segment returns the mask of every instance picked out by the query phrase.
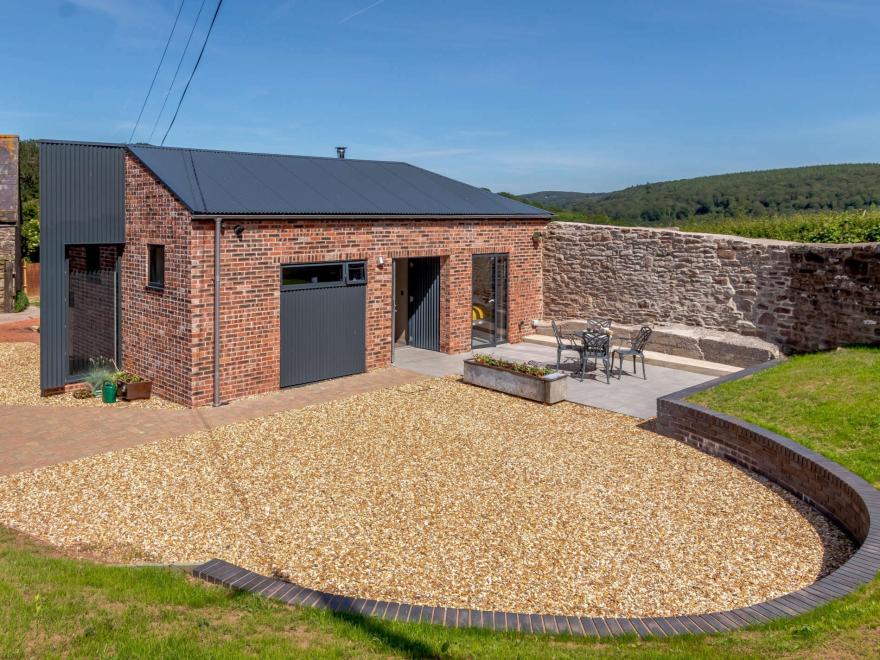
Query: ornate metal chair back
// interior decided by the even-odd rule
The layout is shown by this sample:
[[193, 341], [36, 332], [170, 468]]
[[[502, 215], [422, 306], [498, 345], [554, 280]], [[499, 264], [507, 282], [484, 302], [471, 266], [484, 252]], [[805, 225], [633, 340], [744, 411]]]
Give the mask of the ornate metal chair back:
[[643, 351], [652, 333], [652, 328], [643, 325], [636, 336], [632, 341], [631, 348], [639, 352]]
[[592, 355], [604, 355], [608, 353], [610, 338], [611, 337], [603, 332], [596, 333], [590, 332], [583, 333], [585, 350]]
[[588, 332], [596, 333], [607, 332], [611, 329], [612, 322], [610, 319], [602, 318], [591, 318], [586, 321], [586, 328]]

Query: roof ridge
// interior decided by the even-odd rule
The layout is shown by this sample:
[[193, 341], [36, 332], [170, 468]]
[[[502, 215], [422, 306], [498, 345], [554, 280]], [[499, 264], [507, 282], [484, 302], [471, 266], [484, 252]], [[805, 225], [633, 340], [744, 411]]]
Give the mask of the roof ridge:
[[394, 163], [404, 165], [411, 165], [404, 161], [370, 159], [348, 158], [341, 158], [330, 156], [321, 156], [297, 154], [290, 154], [267, 152], [241, 151], [226, 149], [213, 149], [190, 147], [168, 146], [148, 144], [149, 143], [130, 143], [121, 146], [140, 148], [145, 148], [161, 150], [171, 150], [241, 155], [311, 159], [335, 161], [363, 162], [384, 163]]

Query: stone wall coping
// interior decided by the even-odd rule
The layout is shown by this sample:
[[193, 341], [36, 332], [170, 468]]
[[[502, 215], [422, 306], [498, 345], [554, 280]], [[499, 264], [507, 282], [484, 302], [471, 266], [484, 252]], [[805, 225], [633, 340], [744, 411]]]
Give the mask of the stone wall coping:
[[725, 234], [716, 234], [708, 232], [694, 232], [682, 230], [674, 226], [665, 227], [609, 225], [580, 222], [552, 221], [550, 227], [558, 226], [569, 228], [588, 228], [593, 231], [598, 229], [611, 231], [638, 232], [669, 233], [688, 237], [698, 237], [757, 245], [782, 246], [797, 248], [802, 248], [808, 251], [813, 247], [825, 249], [863, 247], [868, 248], [876, 248], [878, 244], [869, 242], [857, 243], [807, 243], [766, 238], [756, 238]]
[[[725, 632], [802, 614], [852, 592], [873, 580], [880, 567], [880, 492], [863, 479], [832, 461], [787, 438], [731, 416], [710, 410], [686, 400], [692, 395], [723, 383], [742, 378], [776, 365], [780, 361], [771, 361], [659, 398], [658, 409], [665, 403], [667, 415], [679, 405], [759, 435], [767, 442], [793, 452], [814, 466], [837, 477], [857, 495], [868, 512], [870, 524], [867, 534], [856, 552], [839, 568], [811, 585], [765, 602], [730, 610], [705, 614], [662, 617], [587, 617], [477, 610], [381, 601], [352, 597], [314, 590], [292, 583], [264, 576], [219, 559], [213, 559], [194, 568], [191, 574], [209, 582], [260, 595], [285, 603], [373, 617], [391, 621], [432, 623], [449, 627], [472, 627], [537, 634], [564, 634], [574, 636], [601, 637], [633, 636], [642, 638]], [[794, 493], [818, 506], [802, 493]], [[853, 530], [843, 528], [855, 538]]]

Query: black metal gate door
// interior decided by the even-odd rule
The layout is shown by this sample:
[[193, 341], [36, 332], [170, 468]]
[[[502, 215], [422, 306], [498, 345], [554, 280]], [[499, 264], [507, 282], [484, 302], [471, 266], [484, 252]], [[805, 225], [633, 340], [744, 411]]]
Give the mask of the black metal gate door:
[[408, 319], [408, 343], [414, 347], [436, 351], [440, 351], [440, 270], [441, 264], [439, 256], [427, 258], [413, 258], [409, 260], [408, 284], [410, 297]]
[[281, 289], [281, 367], [280, 386], [287, 387], [363, 372], [365, 365], [366, 285], [361, 284], [326, 287]]

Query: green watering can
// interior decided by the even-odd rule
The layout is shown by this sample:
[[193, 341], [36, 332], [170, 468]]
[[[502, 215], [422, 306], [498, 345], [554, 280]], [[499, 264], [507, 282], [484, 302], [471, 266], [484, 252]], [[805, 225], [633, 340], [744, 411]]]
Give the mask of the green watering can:
[[117, 387], [116, 383], [107, 381], [103, 384], [102, 391], [102, 399], [104, 403], [115, 403], [117, 399]]

